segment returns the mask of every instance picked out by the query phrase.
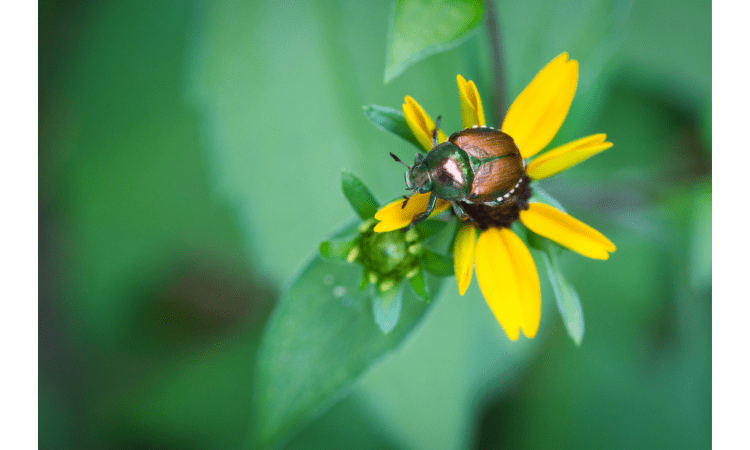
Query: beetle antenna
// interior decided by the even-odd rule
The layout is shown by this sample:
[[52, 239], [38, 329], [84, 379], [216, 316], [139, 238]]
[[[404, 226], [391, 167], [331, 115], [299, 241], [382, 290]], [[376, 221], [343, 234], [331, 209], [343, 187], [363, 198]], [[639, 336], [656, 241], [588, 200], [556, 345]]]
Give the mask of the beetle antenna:
[[441, 116], [439, 115], [436, 120], [435, 127], [433, 131], [432, 136], [433, 146], [438, 146], [437, 137], [440, 121], [441, 121]]
[[391, 152], [390, 155], [394, 160], [402, 164], [408, 168], [409, 169], [411, 169], [411, 167], [402, 161], [395, 155]]

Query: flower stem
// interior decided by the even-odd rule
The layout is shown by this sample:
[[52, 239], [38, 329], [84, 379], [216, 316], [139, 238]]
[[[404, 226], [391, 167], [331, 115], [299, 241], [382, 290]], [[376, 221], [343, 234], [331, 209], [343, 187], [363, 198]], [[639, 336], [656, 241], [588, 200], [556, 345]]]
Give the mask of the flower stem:
[[503, 58], [500, 35], [498, 15], [496, 12], [493, 0], [485, 0], [486, 25], [491, 52], [494, 79], [493, 86], [493, 96], [494, 102], [493, 107], [494, 119], [496, 123], [501, 123], [505, 115], [505, 96], [506, 92], [505, 87], [505, 80]]

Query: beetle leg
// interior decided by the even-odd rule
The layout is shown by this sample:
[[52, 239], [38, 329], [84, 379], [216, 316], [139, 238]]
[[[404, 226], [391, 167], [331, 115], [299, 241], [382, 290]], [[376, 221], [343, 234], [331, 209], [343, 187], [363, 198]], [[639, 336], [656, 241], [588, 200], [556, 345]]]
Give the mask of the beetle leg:
[[431, 194], [428, 201], [425, 211], [414, 218], [405, 231], [407, 231], [412, 228], [415, 224], [424, 220], [429, 217], [429, 216], [433, 211], [436, 204], [437, 198], [434, 194]]
[[436, 120], [435, 127], [433, 131], [432, 136], [433, 146], [437, 146], [438, 144], [437, 137], [439, 126], [441, 120], [441, 116], [438, 116]]
[[403, 195], [404, 201], [402, 204], [402, 209], [404, 209], [406, 207], [407, 203], [410, 199], [416, 192], [416, 190], [413, 190], [411, 194], [409, 196]]
[[468, 219], [468, 215], [458, 203], [459, 202], [452, 201], [451, 204], [456, 215], [462, 220], [466, 220]]

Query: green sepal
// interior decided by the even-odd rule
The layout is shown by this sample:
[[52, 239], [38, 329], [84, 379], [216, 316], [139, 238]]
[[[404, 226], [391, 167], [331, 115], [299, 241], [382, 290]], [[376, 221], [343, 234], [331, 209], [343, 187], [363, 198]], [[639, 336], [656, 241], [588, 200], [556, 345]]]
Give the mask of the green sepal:
[[361, 291], [363, 291], [366, 287], [369, 281], [368, 277], [367, 272], [363, 266], [362, 270], [362, 274], [359, 289]]
[[377, 127], [395, 134], [411, 143], [424, 153], [425, 151], [409, 127], [402, 112], [390, 108], [377, 105], [363, 105], [364, 115]]
[[566, 281], [561, 269], [558, 258], [560, 251], [559, 245], [550, 242], [547, 250], [542, 253], [543, 258], [546, 266], [549, 279], [552, 285], [558, 308], [560, 312], [567, 332], [577, 346], [581, 345], [584, 334], [585, 326], [582, 307], [579, 295], [573, 286]]
[[458, 218], [455, 222], [455, 226], [453, 228], [448, 248], [449, 254], [453, 254], [454, 252], [456, 240], [459, 232], [464, 222], [459, 219]]
[[401, 311], [404, 287], [403, 281], [394, 286], [390, 289], [382, 292], [375, 289], [375, 293], [372, 298], [372, 309], [375, 322], [382, 332], [387, 334], [394, 329], [398, 321]]
[[374, 196], [362, 181], [351, 173], [342, 169], [342, 188], [345, 196], [353, 208], [362, 219], [365, 220], [373, 218], [380, 206]]
[[543, 236], [537, 235], [524, 227], [519, 230], [524, 230], [526, 237], [526, 241], [530, 247], [540, 251], [545, 252], [548, 250], [548, 246], [551, 241]]
[[425, 249], [422, 255], [422, 261], [425, 270], [439, 277], [445, 277], [453, 275], [455, 272], [453, 258], [434, 252], [428, 249]]
[[543, 189], [535, 185], [532, 192], [532, 197], [530, 198], [530, 202], [538, 202], [547, 204], [554, 207], [562, 212], [566, 212], [565, 208], [563, 207], [561, 203]]
[[333, 241], [325, 241], [319, 244], [319, 251], [322, 256], [328, 259], [346, 261], [349, 254], [354, 246], [354, 241]]
[[417, 231], [421, 237], [423, 242], [428, 240], [436, 235], [445, 229], [448, 224], [449, 223], [442, 220], [426, 220], [415, 225]]
[[417, 272], [415, 275], [408, 279], [411, 286], [418, 297], [426, 302], [430, 302], [430, 297], [427, 286], [425, 282], [424, 274], [423, 269], [420, 265], [417, 270]]

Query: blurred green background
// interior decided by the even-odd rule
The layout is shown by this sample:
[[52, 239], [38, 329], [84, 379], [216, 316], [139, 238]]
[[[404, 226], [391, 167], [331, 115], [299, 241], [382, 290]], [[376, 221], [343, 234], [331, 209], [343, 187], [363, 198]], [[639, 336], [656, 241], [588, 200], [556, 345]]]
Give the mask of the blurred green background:
[[[389, 2], [319, 1], [196, 2], [39, 2], [39, 440], [41, 448], [240, 448], [248, 444], [254, 359], [261, 333], [281, 289], [333, 231], [354, 217], [339, 187], [342, 167], [360, 176], [382, 203], [403, 191], [403, 172], [387, 152], [412, 159], [413, 147], [367, 122], [361, 106], [374, 103], [399, 109], [405, 94], [415, 97], [431, 115], [442, 114], [446, 131], [461, 128], [455, 74], [476, 80], [489, 112], [493, 102], [490, 51], [486, 27], [457, 47], [418, 62], [388, 84], [383, 83]], [[540, 185], [577, 217], [605, 233], [619, 248], [606, 263], [564, 254], [565, 273], [581, 294], [587, 331], [580, 348], [567, 336], [542, 266], [542, 323], [536, 339], [510, 342], [491, 314], [475, 282], [461, 298], [450, 278], [422, 323], [398, 351], [378, 363], [343, 398], [303, 427], [285, 449], [659, 448], [707, 448], [711, 437], [711, 1], [600, 0], [573, 4], [564, 0], [497, 1], [508, 104], [547, 62], [564, 50], [581, 63], [579, 86], [571, 112], [553, 144], [605, 131], [614, 148]]]

